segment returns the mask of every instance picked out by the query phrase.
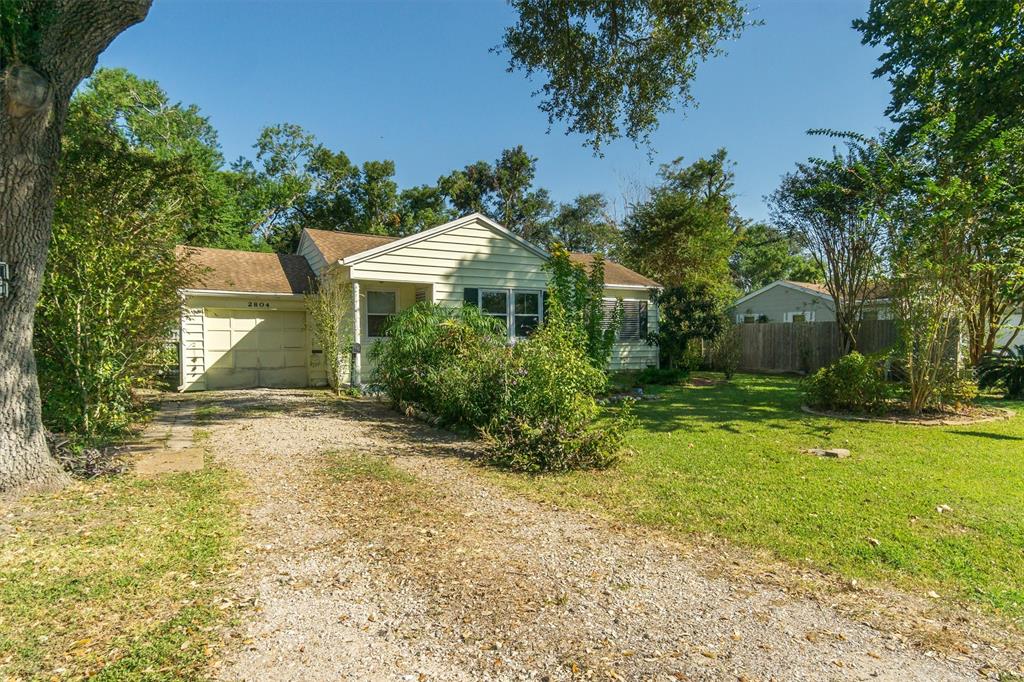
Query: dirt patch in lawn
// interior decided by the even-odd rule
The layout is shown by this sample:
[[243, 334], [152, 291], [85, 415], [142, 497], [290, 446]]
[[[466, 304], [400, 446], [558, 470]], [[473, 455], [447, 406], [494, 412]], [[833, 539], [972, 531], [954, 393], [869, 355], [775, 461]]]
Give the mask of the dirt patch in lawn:
[[[714, 546], [682, 544], [587, 515], [524, 500], [485, 481], [470, 461], [475, 446], [364, 401], [339, 401], [314, 392], [252, 391], [211, 396], [222, 408], [211, 422], [211, 448], [221, 463], [244, 472], [253, 487], [245, 509], [248, 544], [237, 599], [253, 605], [243, 613], [247, 625], [230, 634], [233, 644], [216, 666], [221, 679], [391, 680], [620, 679], [841, 679], [875, 676], [881, 679], [962, 679], [1021, 664], [1004, 646], [967, 639], [970, 622], [951, 627], [958, 646], [932, 647], [937, 638], [916, 640], [890, 628], [872, 627], [849, 615], [861, 594], [840, 608], [834, 591], [812, 576], [797, 590], [798, 578]], [[919, 616], [917, 603], [908, 600], [904, 616]]]

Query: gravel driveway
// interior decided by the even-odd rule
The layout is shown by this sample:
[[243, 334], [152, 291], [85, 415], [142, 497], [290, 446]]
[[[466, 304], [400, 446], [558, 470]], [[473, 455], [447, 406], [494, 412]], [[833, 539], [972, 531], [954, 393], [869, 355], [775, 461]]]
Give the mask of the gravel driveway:
[[473, 446], [365, 401], [337, 400], [313, 391], [249, 391], [203, 395], [203, 403], [217, 405], [208, 444], [217, 462], [242, 472], [250, 481], [245, 508], [247, 545], [238, 588], [239, 599], [248, 604], [216, 670], [223, 680], [723, 680], [973, 679], [986, 676], [989, 657], [1005, 659], [1009, 654], [968, 642], [960, 655], [937, 651], [867, 625], [821, 599], [798, 596], [768, 578], [729, 572], [721, 555], [569, 511], [558, 510], [509, 495], [485, 480], [463, 456]]

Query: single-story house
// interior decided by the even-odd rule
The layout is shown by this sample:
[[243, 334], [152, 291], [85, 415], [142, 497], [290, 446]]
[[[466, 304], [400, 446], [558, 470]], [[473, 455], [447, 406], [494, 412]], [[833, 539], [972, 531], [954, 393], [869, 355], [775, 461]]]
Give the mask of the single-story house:
[[[738, 299], [731, 307], [736, 323], [782, 322], [824, 322], [835, 321], [834, 300], [824, 285], [813, 283], [785, 280], [777, 280]], [[866, 302], [863, 313], [864, 319], [888, 319], [888, 311], [883, 298]]]
[[[510, 343], [528, 334], [543, 318], [548, 275], [543, 266], [550, 255], [487, 217], [475, 213], [405, 238], [309, 229], [302, 230], [297, 254], [289, 255], [183, 247], [180, 254], [202, 268], [198, 284], [182, 292], [180, 391], [268, 386], [315, 386], [327, 384], [324, 359], [315, 341], [305, 299], [321, 277], [335, 277], [351, 289], [354, 308], [348, 337], [356, 340], [344, 379], [356, 386], [372, 379], [370, 348], [384, 335], [387, 319], [419, 301], [429, 301], [452, 306], [471, 304], [504, 322]], [[609, 367], [614, 370], [658, 366], [658, 351], [644, 340], [645, 332], [657, 330], [658, 315], [649, 293], [661, 285], [613, 261], [604, 261], [605, 295], [610, 309], [622, 301], [623, 317]], [[594, 257], [588, 254], [572, 254], [573, 260], [587, 266]]]
[[[731, 309], [735, 322], [742, 324], [769, 322], [793, 323], [798, 322], [835, 322], [834, 300], [824, 285], [798, 281], [778, 280], [737, 299]], [[1024, 333], [1017, 334], [1022, 324], [1022, 312], [1018, 311], [1009, 316], [997, 337], [996, 347], [1004, 347], [1008, 342], [1024, 343]], [[885, 320], [891, 317], [887, 300], [883, 294], [865, 302], [862, 317], [866, 320]]]

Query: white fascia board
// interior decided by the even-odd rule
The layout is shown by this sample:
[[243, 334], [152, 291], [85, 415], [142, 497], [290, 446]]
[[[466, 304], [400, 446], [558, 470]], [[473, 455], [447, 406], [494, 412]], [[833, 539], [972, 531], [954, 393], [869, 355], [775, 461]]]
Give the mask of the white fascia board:
[[299, 294], [272, 292], [234, 291], [220, 290], [193, 289], [188, 288], [179, 290], [182, 295], [191, 296], [245, 296], [268, 297], [281, 298], [300, 299], [304, 298], [304, 294]]
[[480, 213], [472, 213], [436, 227], [344, 258], [337, 262], [343, 265], [352, 265], [381, 254], [389, 252], [447, 232], [462, 226], [476, 222], [484, 223], [489, 228], [546, 260], [550, 257], [547, 251], [516, 235], [501, 225]]
[[653, 289], [660, 290], [664, 288], [664, 287], [660, 285], [655, 286], [628, 284], [624, 284], [604, 283], [604, 289], [619, 289], [642, 290], [649, 290]]

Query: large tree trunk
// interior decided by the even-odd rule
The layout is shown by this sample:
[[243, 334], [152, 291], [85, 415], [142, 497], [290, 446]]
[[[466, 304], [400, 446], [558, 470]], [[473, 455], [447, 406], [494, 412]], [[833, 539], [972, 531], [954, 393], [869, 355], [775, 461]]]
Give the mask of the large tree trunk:
[[21, 45], [24, 52], [35, 53], [32, 64], [5, 63], [0, 77], [0, 261], [8, 263], [12, 280], [10, 296], [0, 301], [0, 492], [27, 485], [60, 485], [67, 477], [51, 456], [45, 441], [40, 409], [40, 397], [32, 346], [34, 311], [41, 287], [51, 233], [54, 198], [53, 191], [59, 157], [61, 135], [71, 95], [79, 83], [92, 72], [99, 54], [121, 31], [145, 18], [152, 0], [59, 0], [52, 4], [27, 1], [21, 10], [42, 28], [32, 51]]

